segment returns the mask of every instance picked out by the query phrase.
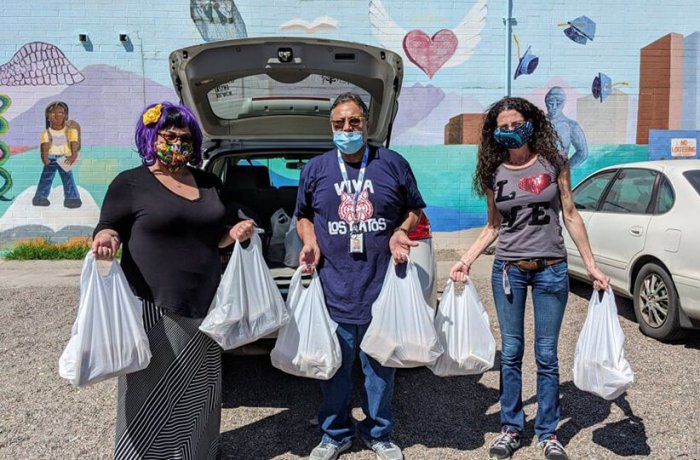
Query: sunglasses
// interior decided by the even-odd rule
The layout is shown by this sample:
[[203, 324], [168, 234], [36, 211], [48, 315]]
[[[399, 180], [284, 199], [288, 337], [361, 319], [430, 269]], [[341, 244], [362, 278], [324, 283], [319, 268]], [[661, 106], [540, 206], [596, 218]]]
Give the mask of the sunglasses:
[[179, 139], [181, 143], [185, 143], [188, 144], [192, 143], [193, 139], [192, 135], [188, 133], [184, 133], [179, 135], [177, 133], [170, 131], [160, 132], [157, 134], [167, 142], [169, 143], [173, 143]]
[[332, 127], [336, 130], [342, 130], [345, 126], [346, 122], [353, 128], [358, 128], [363, 124], [364, 117], [349, 117], [351, 118], [346, 118], [331, 120]]

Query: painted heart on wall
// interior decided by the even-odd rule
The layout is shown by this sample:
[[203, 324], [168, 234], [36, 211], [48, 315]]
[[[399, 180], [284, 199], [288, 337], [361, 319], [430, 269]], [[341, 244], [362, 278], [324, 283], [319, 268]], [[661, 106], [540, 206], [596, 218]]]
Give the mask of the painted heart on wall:
[[518, 181], [518, 186], [521, 190], [529, 192], [533, 194], [538, 195], [549, 186], [553, 182], [549, 174], [539, 174], [541, 175], [524, 177]]
[[406, 34], [403, 40], [403, 48], [408, 58], [431, 78], [454, 54], [458, 44], [458, 38], [452, 31], [445, 29], [440, 30], [431, 37], [424, 32], [416, 29], [411, 31]]

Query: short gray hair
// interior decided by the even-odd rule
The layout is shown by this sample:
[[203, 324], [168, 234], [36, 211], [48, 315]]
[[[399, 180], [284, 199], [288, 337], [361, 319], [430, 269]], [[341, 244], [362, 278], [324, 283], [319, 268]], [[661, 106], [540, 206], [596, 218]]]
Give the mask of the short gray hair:
[[354, 102], [357, 106], [361, 108], [364, 118], [368, 120], [369, 114], [369, 109], [365, 103], [358, 94], [351, 92], [346, 92], [341, 94], [336, 98], [331, 107], [330, 111], [332, 112], [337, 105], [348, 102]]

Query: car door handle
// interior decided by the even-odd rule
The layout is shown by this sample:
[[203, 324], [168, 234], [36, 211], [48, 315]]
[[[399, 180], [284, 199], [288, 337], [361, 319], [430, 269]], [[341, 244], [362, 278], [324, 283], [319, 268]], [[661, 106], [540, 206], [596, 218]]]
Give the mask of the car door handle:
[[633, 236], [641, 236], [643, 233], [643, 228], [640, 226], [634, 226], [629, 229], [629, 233]]

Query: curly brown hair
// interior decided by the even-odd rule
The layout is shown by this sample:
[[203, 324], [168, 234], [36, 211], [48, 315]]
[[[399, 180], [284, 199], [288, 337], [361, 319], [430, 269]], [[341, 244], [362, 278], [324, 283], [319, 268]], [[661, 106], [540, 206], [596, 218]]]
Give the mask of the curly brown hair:
[[478, 195], [484, 196], [487, 190], [493, 189], [493, 180], [497, 169], [507, 157], [508, 153], [507, 149], [497, 144], [494, 138], [494, 133], [497, 128], [497, 118], [500, 113], [507, 110], [515, 110], [521, 114], [525, 120], [530, 120], [533, 126], [533, 133], [528, 141], [528, 145], [532, 152], [537, 154], [546, 159], [555, 169], [556, 176], [558, 176], [565, 162], [559, 151], [557, 134], [553, 126], [543, 111], [526, 99], [517, 97], [504, 97], [490, 106], [486, 111], [481, 134], [481, 141], [478, 153], [478, 159], [473, 186]]

